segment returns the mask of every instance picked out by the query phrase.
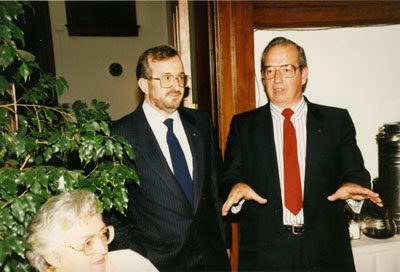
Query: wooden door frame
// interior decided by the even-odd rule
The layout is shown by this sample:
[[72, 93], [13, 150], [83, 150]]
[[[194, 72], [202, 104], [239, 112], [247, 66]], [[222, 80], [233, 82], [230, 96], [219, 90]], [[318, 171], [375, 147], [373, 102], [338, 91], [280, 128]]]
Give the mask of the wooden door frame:
[[[400, 1], [395, 0], [387, 1], [340, 1], [336, 0], [316, 1], [238, 1], [234, 0], [216, 1], [209, 0], [209, 16], [213, 17], [214, 24], [213, 29], [208, 32], [213, 34], [214, 47], [210, 49], [215, 55], [211, 64], [211, 70], [215, 69], [215, 82], [210, 82], [216, 86], [217, 108], [218, 126], [220, 149], [224, 152], [231, 119], [233, 115], [256, 108], [255, 92], [254, 41], [254, 29], [294, 28], [337, 27], [347, 27], [400, 24]], [[231, 265], [233, 271], [237, 271], [238, 263], [239, 226], [234, 223], [233, 228]]]

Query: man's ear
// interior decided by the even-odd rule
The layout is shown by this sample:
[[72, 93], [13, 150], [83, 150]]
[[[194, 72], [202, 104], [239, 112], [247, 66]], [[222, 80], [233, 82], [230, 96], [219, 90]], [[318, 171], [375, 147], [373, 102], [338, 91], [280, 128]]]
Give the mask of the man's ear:
[[303, 67], [301, 71], [302, 75], [301, 74], [302, 78], [302, 85], [306, 84], [308, 77], [308, 67], [306, 66], [304, 67]]
[[138, 84], [140, 88], [144, 94], [148, 94], [149, 84], [148, 80], [143, 78], [141, 78], [138, 80]]
[[50, 252], [52, 253], [44, 254], [45, 261], [46, 260], [52, 267], [56, 268], [60, 267], [60, 255], [55, 252]]

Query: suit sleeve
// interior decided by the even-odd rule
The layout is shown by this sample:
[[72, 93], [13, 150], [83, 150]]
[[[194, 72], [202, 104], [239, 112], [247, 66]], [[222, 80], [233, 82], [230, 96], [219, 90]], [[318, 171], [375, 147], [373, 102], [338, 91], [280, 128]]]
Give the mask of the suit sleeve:
[[209, 119], [211, 133], [212, 140], [211, 138], [212, 158], [212, 166], [214, 170], [211, 179], [211, 185], [213, 193], [213, 200], [217, 215], [218, 221], [221, 231], [222, 236], [225, 242], [226, 248], [231, 248], [231, 240], [232, 236], [231, 227], [230, 223], [224, 218], [222, 217], [221, 213], [223, 202], [224, 202], [219, 191], [219, 186], [218, 188], [219, 181], [222, 165], [222, 159], [221, 152], [218, 146], [218, 140], [217, 134], [212, 124], [211, 119]]
[[[115, 230], [115, 235], [114, 239], [110, 245], [109, 244], [109, 249], [112, 250], [126, 249], [131, 247], [132, 233], [130, 221], [128, 217], [124, 215], [119, 212], [113, 207], [109, 212], [105, 211], [103, 214], [103, 220], [106, 225], [112, 225]], [[114, 135], [120, 135], [126, 137], [124, 131], [120, 122], [114, 122], [112, 127], [111, 134]], [[136, 170], [134, 165], [132, 161], [128, 157], [124, 152], [124, 163]]]
[[236, 116], [234, 116], [231, 122], [230, 129], [228, 136], [224, 158], [223, 168], [220, 181], [220, 189], [223, 199], [226, 199], [229, 193], [233, 186], [239, 182], [243, 182], [246, 183], [245, 176], [245, 169], [243, 162], [243, 158], [241, 140], [241, 136], [239, 130], [239, 124], [238, 120]]
[[369, 172], [365, 169], [364, 164], [363, 158], [360, 150], [357, 145], [356, 140], [356, 133], [354, 125], [349, 114], [347, 110], [345, 110], [343, 117], [340, 140], [340, 158], [340, 170], [341, 176], [340, 176], [342, 183], [350, 182], [359, 184], [364, 187], [371, 188], [370, 177]]

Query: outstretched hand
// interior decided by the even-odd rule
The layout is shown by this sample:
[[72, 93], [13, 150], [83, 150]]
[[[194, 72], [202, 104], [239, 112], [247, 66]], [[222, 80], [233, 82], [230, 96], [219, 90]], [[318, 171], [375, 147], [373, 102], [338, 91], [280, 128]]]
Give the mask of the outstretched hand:
[[378, 193], [376, 193], [371, 190], [354, 183], [345, 183], [332, 195], [328, 196], [328, 200], [331, 201], [335, 201], [339, 199], [346, 200], [346, 199], [361, 200], [368, 199], [370, 200], [378, 206], [383, 208], [383, 204], [381, 198], [380, 198]]
[[259, 204], [263, 204], [267, 203], [267, 199], [263, 198], [256, 193], [251, 187], [244, 183], [237, 183], [231, 190], [226, 201], [225, 202], [222, 208], [222, 215], [225, 216], [228, 214], [233, 205], [238, 204], [240, 200], [244, 199], [247, 200], [253, 200], [259, 203]]

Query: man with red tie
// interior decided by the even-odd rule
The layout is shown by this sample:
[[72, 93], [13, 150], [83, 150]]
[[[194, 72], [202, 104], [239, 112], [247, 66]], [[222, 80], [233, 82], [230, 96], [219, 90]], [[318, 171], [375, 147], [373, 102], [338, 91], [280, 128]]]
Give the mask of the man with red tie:
[[382, 207], [382, 202], [379, 195], [370, 190], [370, 176], [364, 165], [361, 153], [356, 143], [354, 126], [347, 110], [319, 105], [311, 103], [303, 95], [308, 76], [308, 68], [304, 49], [294, 42], [285, 38], [279, 37], [272, 40], [264, 50], [261, 61], [261, 71], [264, 85], [269, 101], [265, 106], [233, 117], [226, 147], [223, 177], [220, 187], [227, 198], [222, 210], [223, 215], [240, 211], [240, 232], [239, 271], [355, 271], [348, 229], [344, 211], [346, 201], [356, 210], [360, 208], [361, 200], [368, 199]]

